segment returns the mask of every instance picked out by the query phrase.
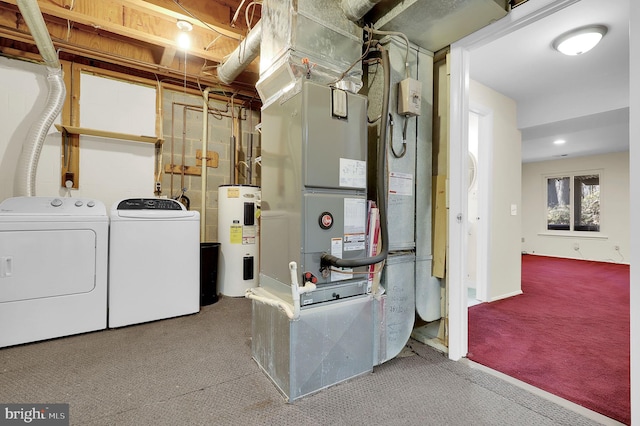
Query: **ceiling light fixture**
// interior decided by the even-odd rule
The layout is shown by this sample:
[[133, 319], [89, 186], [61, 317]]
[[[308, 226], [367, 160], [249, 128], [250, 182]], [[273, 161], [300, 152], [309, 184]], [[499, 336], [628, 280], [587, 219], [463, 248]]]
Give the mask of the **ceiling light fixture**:
[[176, 24], [180, 32], [177, 37], [177, 41], [178, 45], [181, 49], [188, 49], [190, 45], [190, 38], [188, 33], [193, 29], [192, 24], [187, 21], [183, 20], [178, 20]]
[[607, 27], [602, 25], [592, 25], [575, 29], [563, 34], [555, 39], [553, 43], [553, 48], [566, 55], [573, 56], [582, 54], [590, 50], [597, 45], [607, 32]]
[[562, 139], [558, 139], [553, 142], [556, 145], [561, 145], [565, 143], [566, 143], [566, 141]]

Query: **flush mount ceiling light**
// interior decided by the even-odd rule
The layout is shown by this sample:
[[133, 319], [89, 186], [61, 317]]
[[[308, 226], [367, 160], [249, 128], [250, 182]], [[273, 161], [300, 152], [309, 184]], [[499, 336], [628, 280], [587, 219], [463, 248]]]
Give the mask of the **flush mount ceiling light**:
[[178, 20], [176, 24], [180, 32], [178, 35], [177, 40], [178, 46], [183, 49], [187, 49], [190, 45], [190, 38], [188, 34], [193, 28], [192, 24], [187, 21], [183, 20]]
[[607, 32], [607, 27], [600, 25], [592, 25], [575, 29], [563, 34], [554, 40], [553, 45], [554, 49], [555, 49], [566, 55], [575, 56], [587, 52], [597, 45]]
[[562, 139], [557, 139], [556, 141], [555, 139], [553, 143], [556, 145], [561, 145], [566, 143], [566, 141]]

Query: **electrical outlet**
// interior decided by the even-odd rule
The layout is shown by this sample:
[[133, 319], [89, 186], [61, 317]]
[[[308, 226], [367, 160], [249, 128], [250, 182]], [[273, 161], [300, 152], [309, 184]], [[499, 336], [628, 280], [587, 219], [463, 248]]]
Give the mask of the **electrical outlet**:
[[155, 191], [158, 195], [159, 194], [162, 192], [161, 189], [161, 182], [157, 181], [156, 183], [155, 181]]

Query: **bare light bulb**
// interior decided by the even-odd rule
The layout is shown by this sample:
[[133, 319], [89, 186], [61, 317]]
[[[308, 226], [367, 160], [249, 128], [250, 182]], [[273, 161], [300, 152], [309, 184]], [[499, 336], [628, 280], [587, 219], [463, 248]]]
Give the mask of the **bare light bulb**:
[[188, 49], [190, 46], [190, 38], [188, 33], [184, 32], [180, 32], [178, 35], [177, 39], [177, 43], [180, 49]]
[[183, 20], [178, 20], [176, 24], [180, 31], [177, 37], [177, 43], [180, 48], [185, 50], [189, 48], [191, 43], [190, 42], [190, 37], [188, 33], [193, 30], [193, 26], [190, 22]]

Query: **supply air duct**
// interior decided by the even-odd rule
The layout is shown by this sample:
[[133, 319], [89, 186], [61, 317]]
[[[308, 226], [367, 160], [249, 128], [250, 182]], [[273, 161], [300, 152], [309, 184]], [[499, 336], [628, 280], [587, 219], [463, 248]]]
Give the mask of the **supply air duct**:
[[59, 61], [45, 23], [36, 0], [18, 0], [17, 4], [33, 37], [48, 70], [47, 78], [49, 90], [44, 110], [40, 117], [31, 127], [24, 143], [17, 170], [16, 189], [16, 196], [35, 196], [35, 188], [36, 170], [43, 143], [49, 129], [62, 108], [66, 92]]
[[221, 82], [228, 84], [234, 81], [237, 77], [260, 53], [260, 44], [262, 36], [262, 26], [261, 21], [259, 21], [250, 31], [247, 36], [229, 56], [225, 62], [218, 68], [218, 76]]
[[377, 4], [382, 0], [342, 0], [341, 6], [347, 18], [354, 22], [359, 20], [370, 10]]

